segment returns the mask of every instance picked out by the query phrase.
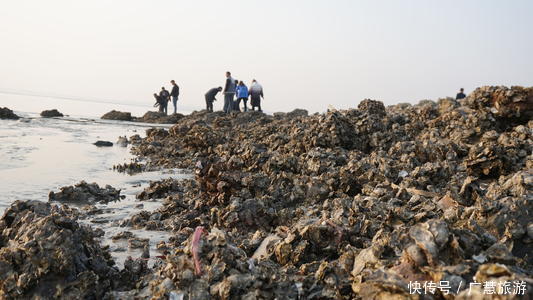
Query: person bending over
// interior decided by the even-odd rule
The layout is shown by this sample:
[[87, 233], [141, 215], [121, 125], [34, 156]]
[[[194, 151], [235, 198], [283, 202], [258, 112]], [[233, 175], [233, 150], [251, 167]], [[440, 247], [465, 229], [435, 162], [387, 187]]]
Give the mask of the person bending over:
[[161, 97], [156, 93], [153, 94], [153, 95], [156, 101], [156, 104], [155, 102], [154, 107], [158, 107], [159, 108], [159, 112], [162, 113], [163, 111], [163, 105], [161, 99]]
[[215, 96], [224, 89], [221, 88], [223, 87], [216, 87], [218, 88], [213, 88], [208, 91], [205, 95], [206, 105], [206, 110], [209, 112], [213, 112], [213, 101], [217, 101], [216, 100]]
[[160, 93], [159, 92], [159, 96], [161, 99], [162, 106], [163, 110], [163, 112], [166, 116], [167, 112], [168, 101], [170, 101], [170, 95], [168, 91], [163, 87], [162, 86]]

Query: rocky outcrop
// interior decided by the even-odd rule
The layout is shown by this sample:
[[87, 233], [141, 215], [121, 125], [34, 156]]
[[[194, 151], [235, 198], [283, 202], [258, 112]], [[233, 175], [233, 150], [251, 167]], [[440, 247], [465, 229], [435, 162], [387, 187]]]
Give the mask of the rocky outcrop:
[[148, 111], [142, 117], [134, 119], [136, 120], [134, 121], [140, 122], [151, 123], [172, 124], [174, 124], [178, 122], [184, 116], [181, 114], [177, 114], [165, 115], [164, 113]]
[[107, 184], [105, 188], [101, 188], [98, 184], [94, 183], [89, 184], [82, 180], [81, 182], [73, 186], [61, 187], [59, 192], [55, 192], [51, 191], [49, 194], [49, 201], [67, 202], [84, 204], [103, 203], [107, 203], [111, 201], [118, 201], [126, 196], [120, 196], [120, 191]]
[[161, 181], [151, 181], [148, 188], [146, 188], [136, 196], [137, 199], [144, 200], [153, 199], [164, 198], [173, 192], [179, 191], [180, 187], [179, 183], [175, 180], [169, 178]]
[[131, 121], [134, 119], [133, 118], [130, 112], [122, 112], [114, 110], [111, 111], [105, 114], [100, 119], [113, 120], [127, 121]]
[[533, 118], [533, 87], [526, 88], [517, 86], [514, 86], [510, 88], [503, 86], [486, 86], [475, 89], [465, 100], [465, 103], [472, 108], [481, 108], [488, 107], [493, 109], [493, 112], [496, 116], [509, 118], [513, 117], [516, 118], [529, 119]]
[[90, 228], [79, 224], [69, 217], [68, 211], [50, 204], [36, 201], [16, 201], [5, 212], [0, 221], [0, 285], [0, 299], [102, 299], [107, 291], [113, 288], [113, 278], [118, 275], [118, 271], [112, 267], [113, 263], [108, 252], [102, 249], [94, 239], [94, 234]]
[[13, 111], [6, 107], [2, 107], [4, 108], [0, 108], [0, 119], [9, 119], [16, 120], [20, 118], [20, 117], [13, 113]]
[[101, 116], [101, 119], [114, 120], [125, 121], [142, 122], [147, 123], [170, 124], [174, 124], [184, 116], [181, 114], [175, 114], [167, 115], [163, 113], [159, 112], [149, 111], [145, 113], [142, 117], [136, 117], [132, 116], [130, 112], [122, 112], [113, 110]]
[[51, 109], [53, 110], [45, 110], [40, 113], [41, 117], [48, 118], [58, 117], [62, 117], [65, 116], [56, 109]]
[[[519, 88], [490, 87], [481, 89], [490, 93], [473, 92], [464, 102], [449, 99], [386, 107], [379, 101], [363, 100], [355, 110], [331, 110], [323, 114], [308, 115], [303, 113], [267, 115], [257, 113], [226, 115], [214, 113], [197, 112], [182, 118], [171, 129], [151, 129], [143, 139], [133, 147], [133, 152], [156, 166], [171, 168], [194, 168], [196, 180], [154, 182], [141, 198], [165, 198], [163, 207], [153, 212], [144, 211], [132, 217], [128, 222], [137, 228], [154, 228], [172, 231], [174, 235], [168, 246], [178, 250], [166, 258], [166, 264], [155, 277], [146, 278], [149, 288], [130, 292], [140, 295], [227, 299], [234, 298], [275, 298], [281, 290], [287, 298], [328, 299], [381, 299], [410, 297], [409, 282], [449, 282], [453, 295], [465, 296], [470, 283], [481, 278], [497, 281], [499, 277], [531, 284], [533, 243], [530, 237], [533, 181], [533, 120], [521, 117], [532, 112], [527, 106], [514, 106], [510, 103], [523, 103], [529, 89]], [[449, 298], [438, 288], [431, 297]], [[502, 109], [502, 104], [509, 105], [509, 110]]]

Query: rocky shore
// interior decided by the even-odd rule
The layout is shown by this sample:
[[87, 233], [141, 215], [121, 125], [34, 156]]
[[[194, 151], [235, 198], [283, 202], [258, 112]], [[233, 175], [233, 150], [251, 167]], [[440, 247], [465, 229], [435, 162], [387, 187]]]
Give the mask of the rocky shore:
[[168, 124], [174, 124], [184, 116], [181, 114], [173, 114], [167, 115], [163, 113], [150, 111], [146, 112], [142, 117], [138, 117], [132, 116], [130, 112], [122, 112], [113, 110], [101, 116], [101, 119], [110, 120], [126, 121], [137, 122], [151, 123]]
[[381, 102], [364, 99], [356, 109], [308, 115], [302, 110], [270, 116], [255, 112], [232, 115], [197, 113], [184, 117], [169, 130], [152, 129], [133, 152], [148, 159], [148, 165], [185, 168], [195, 165], [196, 180], [181, 182], [179, 188], [170, 188], [170, 182], [155, 183], [143, 196], [157, 195], [157, 188], [166, 194], [165, 206], [158, 211], [156, 221], [148, 215], [132, 219], [133, 227], [150, 226], [174, 232], [176, 238], [171, 243], [172, 252], [157, 276], [145, 277], [146, 288], [156, 295], [180, 294], [198, 300], [209, 296], [222, 299], [242, 298], [371, 299], [410, 298], [409, 282], [448, 282], [458, 296], [446, 295], [437, 289], [434, 298], [470, 298], [472, 294], [483, 295], [483, 289], [468, 290], [468, 284], [475, 281], [511, 282], [517, 279], [531, 286], [533, 269], [532, 194], [533, 183], [532, 136], [533, 88], [484, 87], [476, 90], [462, 102], [444, 98], [435, 103], [427, 101], [414, 106], [402, 104], [385, 108]]
[[[149, 129], [145, 138], [129, 137], [139, 161], [116, 168], [121, 171], [160, 168], [193, 168], [196, 179], [178, 181], [171, 179], [154, 182], [136, 197], [141, 201], [163, 200], [163, 207], [153, 212], [143, 211], [124, 221], [123, 226], [172, 232], [170, 240], [160, 245], [163, 254], [151, 270], [141, 259], [130, 259], [121, 271], [114, 267], [98, 244], [91, 241], [90, 229], [77, 225], [67, 207], [59, 208], [44, 204], [16, 202], [4, 214], [0, 222], [0, 266], [8, 271], [1, 274], [0, 296], [18, 298], [30, 295], [80, 296], [88, 298], [129, 299], [395, 299], [425, 298], [409, 289], [410, 282], [448, 283], [450, 294], [439, 288], [424, 297], [432, 299], [466, 299], [483, 297], [483, 286], [468, 287], [471, 282], [520, 282], [526, 285], [525, 298], [533, 294], [533, 222], [531, 218], [533, 194], [533, 88], [482, 87], [474, 91], [465, 100], [442, 99], [437, 102], [425, 101], [416, 105], [402, 104], [386, 107], [380, 101], [364, 100], [354, 109], [309, 115], [304, 110], [268, 115], [257, 112], [231, 114], [199, 112], [180, 117], [170, 129]], [[37, 230], [37, 222], [47, 223], [47, 235], [28, 235]], [[52, 250], [56, 247], [83, 257], [60, 255]], [[54, 238], [49, 246], [40, 245], [60, 234], [65, 235], [65, 244]], [[500, 298], [512, 299], [520, 296], [509, 294]], [[45, 291], [44, 286], [58, 287]]]

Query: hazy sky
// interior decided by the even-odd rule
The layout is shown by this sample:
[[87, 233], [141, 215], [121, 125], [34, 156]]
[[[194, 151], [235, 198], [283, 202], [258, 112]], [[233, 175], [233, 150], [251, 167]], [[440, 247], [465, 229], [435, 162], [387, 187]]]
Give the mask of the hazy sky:
[[[315, 111], [325, 111], [329, 105], [339, 108], [354, 107], [364, 98], [378, 99], [388, 104], [454, 95], [460, 86], [468, 92], [480, 85], [533, 85], [533, 0], [491, 1], [487, 0], [451, 1], [406, 0], [382, 1], [331, 0], [327, 1], [230, 0], [222, 1], [147, 1], [97, 0], [85, 1], [59, 0], [9, 1], [0, 2], [0, 90], [29, 91], [139, 104], [146, 103], [148, 110], [153, 100], [151, 94], [174, 78], [181, 87], [181, 105], [193, 108], [204, 108], [204, 92], [225, 82], [224, 71], [231, 70], [235, 78], [249, 83], [253, 77], [263, 84], [266, 97], [262, 107], [270, 111], [284, 111], [299, 107]], [[214, 107], [220, 109], [221, 101], [217, 101]]]

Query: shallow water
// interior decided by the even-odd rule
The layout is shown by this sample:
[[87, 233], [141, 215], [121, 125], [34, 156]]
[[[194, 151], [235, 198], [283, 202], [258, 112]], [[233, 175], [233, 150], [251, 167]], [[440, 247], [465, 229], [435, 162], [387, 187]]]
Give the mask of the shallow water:
[[128, 162], [134, 157], [129, 153], [130, 147], [97, 147], [92, 144], [98, 140], [115, 142], [119, 136], [144, 135], [146, 129], [154, 126], [161, 127], [168, 127], [168, 125], [142, 124], [136, 123], [76, 118], [41, 118], [34, 114], [18, 114], [26, 117], [20, 120], [0, 120], [0, 209], [2, 213], [14, 200], [33, 200], [48, 201], [48, 192], [58, 190], [63, 186], [73, 185], [83, 180], [97, 183], [101, 186], [108, 184], [121, 190], [121, 194], [127, 196], [122, 201], [95, 206], [108, 209], [105, 214], [100, 214], [82, 221], [96, 228], [102, 228], [106, 233], [101, 243], [109, 245], [117, 264], [121, 266], [128, 255], [139, 257], [142, 250], [129, 250], [123, 242], [114, 243], [109, 238], [118, 232], [129, 230], [139, 237], [150, 238], [151, 256], [155, 255], [155, 245], [160, 241], [168, 239], [168, 232], [137, 230], [117, 226], [118, 222], [142, 210], [134, 207], [142, 202], [145, 210], [152, 211], [161, 205], [160, 201], [140, 202], [136, 200], [135, 195], [144, 189], [151, 180], [158, 180], [162, 178], [185, 178], [191, 176], [180, 170], [167, 170], [129, 175], [112, 171], [112, 165]]

